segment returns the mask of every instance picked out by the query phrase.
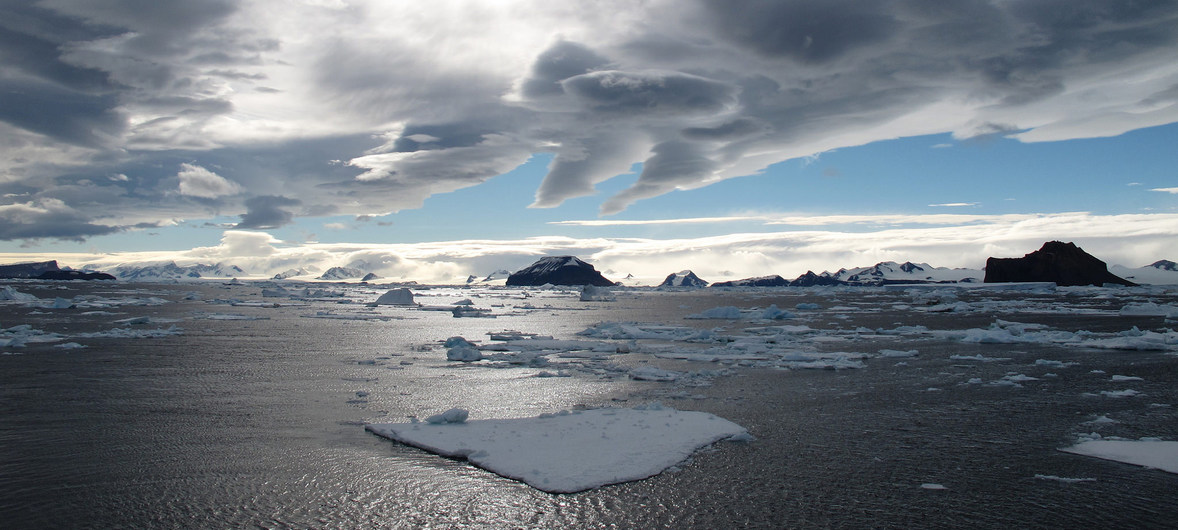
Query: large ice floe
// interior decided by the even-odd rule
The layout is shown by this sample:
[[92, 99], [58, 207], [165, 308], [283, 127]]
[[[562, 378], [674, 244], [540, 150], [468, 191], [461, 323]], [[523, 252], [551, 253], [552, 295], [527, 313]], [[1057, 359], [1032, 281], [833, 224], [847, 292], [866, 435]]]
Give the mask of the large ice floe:
[[721, 440], [745, 441], [750, 439], [746, 430], [737, 424], [708, 413], [665, 408], [656, 404], [645, 408], [566, 411], [529, 418], [467, 420], [465, 411], [456, 408], [430, 418], [426, 422], [369, 424], [367, 430], [381, 436], [448, 457], [465, 458], [473, 464], [501, 476], [521, 481], [540, 490], [552, 493], [573, 493], [612, 484], [644, 479], [658, 474], [690, 457], [694, 451]]
[[1132, 440], [1095, 439], [1083, 441], [1075, 445], [1059, 449], [1064, 452], [1093, 457], [1152, 468], [1172, 473], [1178, 473], [1178, 441], [1166, 441], [1150, 439]]

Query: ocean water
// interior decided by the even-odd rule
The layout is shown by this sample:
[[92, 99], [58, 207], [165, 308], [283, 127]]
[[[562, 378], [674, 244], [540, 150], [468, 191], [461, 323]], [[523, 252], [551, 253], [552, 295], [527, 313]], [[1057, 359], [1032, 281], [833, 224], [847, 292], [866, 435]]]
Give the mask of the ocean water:
[[[443, 306], [467, 297], [497, 318], [454, 318], [449, 312], [365, 306], [385, 289], [353, 285], [328, 287], [342, 295], [308, 299], [262, 298], [260, 285], [29, 283], [6, 284], [50, 302], [56, 297], [82, 302], [70, 309], [0, 301], [0, 339], [17, 336], [16, 325], [61, 335], [61, 340], [0, 348], [0, 521], [8, 528], [282, 528], [829, 527], [1168, 527], [1178, 520], [1178, 475], [1058, 451], [1084, 436], [1178, 439], [1178, 343], [1148, 352], [1095, 347], [1132, 328], [1163, 333], [1178, 326], [1162, 316], [1121, 315], [1126, 304], [1177, 304], [1176, 292], [1164, 289], [1059, 289], [1041, 292], [818, 289], [659, 292], [621, 291], [614, 302], [579, 302], [576, 291], [414, 288], [419, 303]], [[527, 417], [567, 409], [652, 403], [716, 414], [748, 428], [756, 442], [716, 444], [675, 469], [648, 479], [567, 495], [547, 494], [472, 466], [373, 436], [362, 428], [367, 422], [398, 422], [460, 406], [477, 418]], [[447, 363], [441, 341], [455, 334], [490, 344], [486, 333], [511, 330], [569, 339], [598, 322], [646, 322], [713, 330], [716, 337], [764, 336], [771, 325], [809, 326], [799, 347], [812, 352], [846, 352], [862, 368], [818, 370], [765, 361], [691, 362], [652, 355], [724, 347], [731, 338], [705, 343], [668, 340], [616, 341], [635, 351], [598, 360], [549, 356], [551, 366]], [[989, 329], [997, 321], [1042, 325], [1025, 332], [1055, 332], [1074, 341], [972, 342], [939, 331]], [[714, 307], [765, 308], [773, 303], [796, 317], [772, 322], [684, 319]], [[633, 381], [626, 370], [647, 365], [685, 372], [710, 371], [707, 378], [671, 382]], [[885, 357], [880, 350], [917, 351], [913, 357]], [[533, 377], [560, 368], [571, 377]], [[895, 331], [922, 325], [928, 332]], [[85, 348], [59, 348], [70, 341]]]

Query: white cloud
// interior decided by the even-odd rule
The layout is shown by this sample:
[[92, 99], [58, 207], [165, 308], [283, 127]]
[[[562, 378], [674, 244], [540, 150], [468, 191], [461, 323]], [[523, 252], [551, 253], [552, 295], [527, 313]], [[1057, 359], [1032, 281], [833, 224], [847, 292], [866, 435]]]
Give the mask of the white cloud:
[[1152, 191], [1161, 192], [1173, 194], [1178, 194], [1178, 187], [1173, 187], [1169, 188], [1154, 188], [1150, 190]]
[[[928, 134], [1005, 135], [1027, 142], [1099, 137], [1177, 121], [1178, 64], [1174, 60], [1174, 3], [1071, 3], [1071, 16], [1056, 16], [1054, 4], [981, 0], [955, 9], [929, 10], [918, 1], [724, 2], [709, 0], [472, 2], [468, 1], [394, 2], [375, 0], [293, 2], [278, 0], [151, 3], [150, 10], [131, 3], [48, 0], [18, 13], [45, 35], [19, 34], [12, 48], [26, 54], [0, 82], [0, 90], [15, 99], [1, 110], [0, 169], [6, 182], [49, 193], [80, 168], [129, 178], [106, 181], [117, 201], [69, 200], [81, 219], [121, 219], [133, 211], [138, 223], [210, 214], [188, 197], [221, 200], [224, 214], [240, 214], [244, 196], [280, 196], [302, 201], [298, 215], [363, 215], [416, 207], [428, 196], [476, 185], [516, 167], [537, 152], [556, 156], [535, 194], [535, 207], [550, 207], [597, 192], [595, 186], [644, 163], [636, 183], [601, 202], [603, 212], [616, 212], [647, 198], [760, 172], [772, 164], [875, 141]], [[172, 174], [177, 153], [193, 161]]]
[[239, 185], [226, 179], [215, 173], [197, 165], [182, 162], [181, 168], [177, 176], [179, 180], [179, 192], [183, 195], [205, 198], [214, 198], [241, 193], [244, 189]]
[[928, 207], [962, 207], [975, 206], [979, 203], [971, 202], [957, 202], [953, 203], [949, 203], [929, 204]]

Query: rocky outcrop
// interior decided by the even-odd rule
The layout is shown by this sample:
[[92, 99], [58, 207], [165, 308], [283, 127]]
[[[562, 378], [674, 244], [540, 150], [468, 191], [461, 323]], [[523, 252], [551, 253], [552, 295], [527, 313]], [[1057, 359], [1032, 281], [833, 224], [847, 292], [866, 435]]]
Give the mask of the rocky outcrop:
[[668, 275], [664, 281], [658, 287], [706, 287], [708, 282], [701, 279], [690, 270], [685, 270], [680, 272]]
[[71, 270], [58, 270], [54, 271], [46, 271], [36, 277], [35, 279], [46, 280], [116, 280], [116, 276], [101, 272], [90, 272]]
[[1044, 244], [1040, 249], [1021, 258], [988, 258], [986, 265], [984, 283], [1019, 282], [1053, 282], [1060, 286], [1073, 286], [1114, 284], [1121, 285], [1137, 285], [1109, 272], [1106, 263], [1087, 253], [1073, 243], [1065, 243], [1058, 241], [1052, 241]]
[[4, 265], [0, 265], [0, 278], [35, 278], [46, 272], [61, 270], [55, 260], [51, 260], [44, 262], [33, 262]]
[[574, 256], [554, 256], [542, 258], [531, 265], [510, 275], [506, 282], [506, 286], [538, 286], [547, 284], [571, 286], [593, 285], [598, 286], [613, 286], [614, 282], [607, 279], [591, 265]]
[[1162, 259], [1164, 260], [1159, 260], [1147, 266], [1160, 270], [1169, 271], [1178, 271], [1178, 264], [1173, 261]]
[[731, 281], [713, 283], [710, 287], [772, 287], [789, 286], [791, 282], [778, 275], [765, 276], [749, 278]]
[[790, 286], [801, 287], [826, 286], [845, 285], [846, 283], [826, 273], [821, 274], [823, 275], [816, 274], [812, 271], [808, 271], [789, 283]]

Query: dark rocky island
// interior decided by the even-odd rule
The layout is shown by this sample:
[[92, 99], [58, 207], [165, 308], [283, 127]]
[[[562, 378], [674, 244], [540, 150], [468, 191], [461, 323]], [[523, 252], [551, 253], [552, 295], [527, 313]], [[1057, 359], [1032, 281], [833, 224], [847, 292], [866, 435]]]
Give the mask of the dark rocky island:
[[1065, 243], [1058, 241], [1052, 241], [1044, 244], [1040, 249], [1021, 258], [988, 258], [986, 265], [984, 283], [1019, 282], [1053, 282], [1060, 286], [1074, 286], [1115, 284], [1130, 286], [1137, 285], [1109, 272], [1106, 263], [1087, 253], [1073, 243]]
[[59, 270], [55, 271], [46, 271], [36, 277], [36, 279], [45, 280], [116, 280], [116, 276], [101, 272], [92, 272], [72, 270]]
[[46, 272], [61, 270], [58, 264], [55, 260], [41, 262], [36, 262], [0, 265], [0, 278], [35, 278]]
[[537, 286], [546, 284], [572, 286], [594, 285], [603, 287], [616, 285], [612, 281], [608, 280], [591, 265], [574, 256], [555, 256], [542, 258], [531, 265], [510, 275], [506, 282], [506, 286]]
[[100, 272], [89, 272], [65, 269], [61, 269], [55, 259], [44, 262], [36, 262], [5, 265], [0, 265], [0, 278], [15, 279], [62, 280], [116, 280], [115, 276]]

